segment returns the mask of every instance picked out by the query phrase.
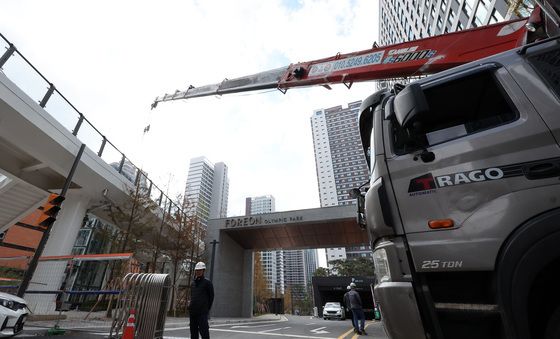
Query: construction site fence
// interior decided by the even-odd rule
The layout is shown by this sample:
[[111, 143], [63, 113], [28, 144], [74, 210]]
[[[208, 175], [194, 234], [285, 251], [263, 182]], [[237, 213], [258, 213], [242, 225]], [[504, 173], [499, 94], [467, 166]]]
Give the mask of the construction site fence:
[[123, 278], [122, 289], [117, 301], [117, 306], [113, 315], [113, 320], [109, 337], [112, 338], [121, 338], [131, 313], [135, 318], [135, 339], [144, 339], [163, 338], [163, 334], [166, 317], [170, 302], [170, 292], [172, 287], [171, 280], [168, 274], [136, 273], [130, 273]]

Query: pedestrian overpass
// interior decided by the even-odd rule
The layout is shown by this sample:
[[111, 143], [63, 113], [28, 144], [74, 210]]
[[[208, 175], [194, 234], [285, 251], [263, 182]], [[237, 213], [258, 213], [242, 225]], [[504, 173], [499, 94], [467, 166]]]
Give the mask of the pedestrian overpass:
[[215, 298], [211, 315], [219, 317], [251, 317], [253, 296], [253, 251], [270, 250], [311, 249], [329, 247], [345, 247], [362, 244], [369, 242], [367, 232], [359, 227], [356, 221], [357, 206], [353, 205], [338, 206], [282, 212], [209, 220], [206, 240], [209, 263], [206, 276], [212, 276], [215, 292]]
[[[142, 182], [149, 195], [160, 207], [155, 216], [160, 218], [173, 202], [117, 148], [79, 111], [56, 88], [50, 81], [33, 66], [2, 36], [0, 40], [0, 49], [7, 49], [0, 58], [0, 234], [41, 205], [51, 192], [58, 193], [63, 187], [82, 144], [87, 146], [80, 158], [65, 201], [43, 252], [43, 256], [57, 256], [70, 254], [86, 213], [90, 213], [105, 220], [110, 220], [105, 210], [100, 208], [108, 203], [118, 206], [126, 200], [138, 181]], [[64, 276], [64, 265], [55, 267], [46, 262], [40, 262], [31, 282], [31, 290], [59, 290]], [[35, 313], [48, 313], [54, 311], [54, 295], [25, 296]]]

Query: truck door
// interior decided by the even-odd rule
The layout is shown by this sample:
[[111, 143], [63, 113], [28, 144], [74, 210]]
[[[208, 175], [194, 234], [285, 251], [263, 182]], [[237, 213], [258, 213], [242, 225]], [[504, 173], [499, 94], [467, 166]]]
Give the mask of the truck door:
[[[495, 256], [502, 241], [515, 225], [499, 225], [501, 213], [512, 213], [507, 209], [516, 205], [521, 193], [538, 187], [558, 185], [558, 177], [530, 177], [531, 169], [539, 169], [539, 164], [560, 160], [558, 147], [549, 130], [505, 69], [494, 65], [483, 65], [447, 75], [424, 79], [419, 82], [428, 105], [428, 111], [415, 117], [413, 122], [402, 128], [393, 115], [384, 121], [384, 135], [388, 168], [416, 270], [420, 271], [465, 270], [492, 270]], [[486, 220], [493, 220], [492, 224], [471, 224], [469, 218], [485, 211]]]

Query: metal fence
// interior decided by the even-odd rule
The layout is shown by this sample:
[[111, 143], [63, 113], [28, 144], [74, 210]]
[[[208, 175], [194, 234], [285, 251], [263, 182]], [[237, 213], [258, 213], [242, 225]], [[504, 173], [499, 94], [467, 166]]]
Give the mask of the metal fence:
[[122, 291], [119, 297], [114, 315], [109, 337], [112, 338], [121, 338], [123, 332], [132, 309], [134, 310], [136, 322], [135, 334], [135, 338], [142, 339], [163, 338], [163, 334], [165, 322], [170, 300], [171, 280], [168, 274], [129, 273], [123, 279]]

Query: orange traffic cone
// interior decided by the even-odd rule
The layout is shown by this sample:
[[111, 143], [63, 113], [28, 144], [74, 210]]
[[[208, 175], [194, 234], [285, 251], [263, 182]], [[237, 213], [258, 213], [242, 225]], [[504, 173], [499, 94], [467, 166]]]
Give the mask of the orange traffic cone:
[[128, 318], [126, 326], [123, 332], [123, 337], [122, 335], [121, 339], [134, 339], [135, 335], [135, 310], [131, 308], [130, 313], [129, 318]]

